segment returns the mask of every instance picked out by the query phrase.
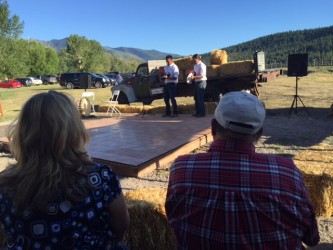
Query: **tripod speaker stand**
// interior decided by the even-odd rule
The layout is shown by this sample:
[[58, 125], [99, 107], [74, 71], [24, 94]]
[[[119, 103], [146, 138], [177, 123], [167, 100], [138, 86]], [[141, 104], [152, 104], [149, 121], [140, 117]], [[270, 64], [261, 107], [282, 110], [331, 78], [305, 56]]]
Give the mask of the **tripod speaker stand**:
[[298, 83], [299, 77], [308, 75], [308, 56], [307, 52], [306, 54], [292, 54], [288, 55], [288, 77], [296, 77], [296, 93], [295, 93], [293, 101], [289, 110], [289, 119], [294, 109], [295, 115], [297, 115], [298, 111], [298, 100], [302, 104], [304, 109], [305, 109], [309, 116], [311, 116], [309, 112], [305, 106], [301, 98], [298, 94]]
[[289, 117], [290, 118], [292, 114], [293, 111], [293, 109], [296, 116], [298, 112], [298, 100], [300, 101], [304, 109], [305, 109], [309, 116], [311, 116], [311, 115], [306, 107], [303, 102], [301, 98], [298, 94], [298, 83], [299, 77], [296, 77], [296, 88], [294, 98], [288, 113]]

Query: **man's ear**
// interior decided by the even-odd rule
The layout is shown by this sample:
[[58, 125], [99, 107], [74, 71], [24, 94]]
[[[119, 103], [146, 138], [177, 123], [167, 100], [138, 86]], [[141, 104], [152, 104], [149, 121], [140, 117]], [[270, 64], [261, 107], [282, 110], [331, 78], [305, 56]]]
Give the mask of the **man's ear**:
[[218, 124], [215, 118], [213, 118], [211, 122], [211, 130], [213, 137], [216, 136], [217, 132], [217, 128]]

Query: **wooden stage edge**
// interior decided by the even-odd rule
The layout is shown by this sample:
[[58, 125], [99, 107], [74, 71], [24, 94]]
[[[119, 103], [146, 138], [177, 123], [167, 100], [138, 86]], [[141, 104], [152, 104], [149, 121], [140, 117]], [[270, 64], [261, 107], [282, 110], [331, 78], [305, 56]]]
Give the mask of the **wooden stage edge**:
[[[110, 166], [119, 176], [130, 177], [140, 177], [144, 175], [157, 169], [163, 169], [168, 164], [174, 161], [178, 156], [189, 153], [196, 149], [209, 143], [213, 140], [211, 132], [206, 134], [200, 134], [200, 136], [178, 147], [171, 150], [137, 166], [134, 166], [111, 161], [103, 160], [104, 159], [93, 158], [94, 162], [106, 164]], [[9, 151], [9, 147], [8, 143], [4, 140], [0, 140], [0, 151], [7, 152]]]
[[174, 161], [178, 156], [189, 153], [196, 149], [209, 143], [213, 140], [212, 134], [210, 133], [200, 135], [198, 138], [197, 138], [167, 152], [137, 166], [128, 165], [101, 159], [93, 158], [95, 162], [109, 165], [119, 176], [130, 177], [140, 177], [144, 175], [157, 169], [164, 169], [166, 165]]

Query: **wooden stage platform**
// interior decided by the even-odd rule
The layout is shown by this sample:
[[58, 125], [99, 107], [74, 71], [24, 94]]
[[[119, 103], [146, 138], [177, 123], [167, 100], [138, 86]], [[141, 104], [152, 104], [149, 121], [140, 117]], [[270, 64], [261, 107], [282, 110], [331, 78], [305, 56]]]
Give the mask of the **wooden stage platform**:
[[[201, 118], [197, 118], [190, 115], [181, 115], [176, 118], [164, 118], [160, 115], [145, 115], [142, 119], [141, 115], [126, 114], [118, 117], [97, 117], [83, 120], [84, 123], [90, 134], [90, 142], [88, 147], [88, 151], [91, 157], [97, 162], [109, 164], [116, 173], [122, 176], [126, 176], [137, 177], [154, 170], [162, 167], [171, 162], [180, 155], [188, 153], [213, 140], [210, 128], [210, 123], [213, 116], [211, 115]], [[6, 141], [2, 134], [0, 141]]]

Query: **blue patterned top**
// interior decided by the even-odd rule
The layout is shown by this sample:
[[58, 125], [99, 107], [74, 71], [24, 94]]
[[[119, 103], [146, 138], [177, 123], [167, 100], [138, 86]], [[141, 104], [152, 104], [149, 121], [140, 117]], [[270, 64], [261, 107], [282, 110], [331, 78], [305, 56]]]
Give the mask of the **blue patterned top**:
[[0, 193], [0, 220], [8, 239], [7, 249], [78, 249], [82, 250], [95, 249], [121, 249], [115, 241], [115, 237], [109, 225], [111, 219], [107, 211], [107, 206], [121, 193], [121, 189], [119, 181], [114, 172], [108, 166], [99, 164], [95, 164], [88, 176], [88, 182], [91, 187], [91, 191], [87, 197], [81, 202], [73, 202], [66, 200], [48, 204], [47, 213], [36, 212], [26, 210], [19, 216], [16, 215], [10, 197]]

